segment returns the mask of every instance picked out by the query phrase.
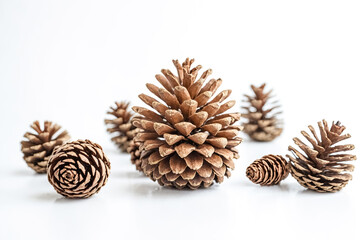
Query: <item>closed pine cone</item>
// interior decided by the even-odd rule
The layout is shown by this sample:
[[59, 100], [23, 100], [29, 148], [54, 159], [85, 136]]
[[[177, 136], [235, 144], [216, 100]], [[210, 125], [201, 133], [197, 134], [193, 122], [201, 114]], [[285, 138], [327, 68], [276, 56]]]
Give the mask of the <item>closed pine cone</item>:
[[37, 133], [26, 132], [24, 136], [27, 140], [21, 141], [21, 150], [24, 155], [24, 159], [29, 167], [36, 171], [38, 173], [46, 173], [47, 169], [47, 164], [50, 157], [55, 147], [64, 144], [70, 137], [67, 131], [64, 131], [59, 134], [55, 134], [62, 128], [60, 126], [49, 121], [44, 121], [44, 127], [42, 130], [39, 121], [35, 121], [30, 127]]
[[271, 97], [272, 90], [265, 93], [264, 90], [266, 84], [262, 84], [260, 87], [256, 87], [252, 84], [251, 87], [255, 95], [255, 96], [244, 95], [247, 99], [244, 101], [249, 103], [249, 105], [242, 107], [246, 112], [242, 116], [248, 119], [248, 122], [244, 123], [244, 132], [248, 134], [253, 140], [260, 141], [271, 141], [277, 137], [281, 134], [283, 129], [279, 125], [279, 121], [276, 116], [282, 112], [274, 112], [272, 111], [281, 107], [278, 105], [274, 105], [278, 102], [271, 103], [269, 108], [265, 108], [267, 105], [268, 101]]
[[130, 141], [134, 138], [135, 132], [135, 127], [131, 123], [131, 119], [133, 115], [129, 110], [128, 112], [129, 103], [123, 102], [115, 102], [116, 107], [110, 107], [111, 110], [106, 113], [113, 116], [113, 119], [105, 119], [105, 122], [108, 126], [107, 131], [115, 136], [110, 139], [119, 147], [122, 152], [127, 152], [127, 148], [129, 147]]
[[78, 141], [71, 142], [56, 148], [49, 161], [48, 166], [48, 179], [58, 193], [68, 198], [87, 198], [98, 192], [106, 184], [110, 170], [110, 162], [102, 150], [101, 146], [88, 140], [76, 140]]
[[355, 166], [345, 163], [347, 161], [357, 160], [355, 155], [339, 153], [345, 151], [349, 151], [355, 148], [353, 144], [339, 145], [333, 145], [343, 140], [350, 138], [350, 134], [342, 134], [345, 128], [340, 122], [332, 123], [330, 130], [327, 123], [324, 119], [322, 122], [318, 122], [320, 133], [320, 139], [311, 125], [309, 128], [314, 138], [304, 131], [301, 132], [304, 137], [311, 143], [312, 147], [308, 146], [298, 138], [293, 139], [296, 145], [298, 145], [303, 152], [300, 152], [291, 146], [289, 146], [289, 150], [293, 153], [294, 157], [287, 155], [290, 160], [290, 168], [292, 176], [304, 187], [320, 192], [335, 192], [340, 190], [347, 185], [348, 181], [352, 179], [352, 175], [345, 172], [353, 171]]
[[230, 177], [230, 169], [234, 169], [233, 159], [239, 157], [235, 147], [241, 143], [242, 139], [237, 136], [242, 127], [232, 125], [241, 118], [239, 113], [223, 114], [234, 105], [235, 101], [220, 104], [230, 96], [231, 90], [223, 90], [211, 100], [222, 83], [221, 79], [212, 79], [204, 85], [207, 77], [211, 74], [212, 70], [206, 70], [196, 81], [201, 65], [191, 68], [193, 60], [186, 59], [182, 65], [176, 60], [172, 60], [179, 74], [175, 76], [170, 70], [162, 70], [163, 75], [155, 76], [163, 87], [162, 89], [152, 84], [147, 84], [147, 88], [161, 100], [159, 101], [145, 94], [139, 95], [140, 99], [158, 112], [141, 107], [136, 107], [132, 109], [144, 118], [135, 117], [133, 123], [137, 127], [144, 130], [136, 135], [135, 140], [139, 142], [141, 166], [145, 174], [161, 185], [173, 187], [180, 189], [187, 188], [194, 189], [211, 186], [214, 181], [220, 183], [224, 180], [224, 176]]
[[282, 156], [278, 155], [266, 155], [260, 159], [256, 160], [247, 168], [246, 173], [247, 176], [253, 183], [262, 185], [263, 186], [277, 185], [289, 175], [289, 166], [286, 160]]

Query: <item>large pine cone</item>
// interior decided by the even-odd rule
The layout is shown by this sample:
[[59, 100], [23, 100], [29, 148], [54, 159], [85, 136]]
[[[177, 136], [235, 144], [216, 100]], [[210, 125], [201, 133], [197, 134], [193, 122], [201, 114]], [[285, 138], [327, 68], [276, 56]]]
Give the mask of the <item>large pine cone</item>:
[[248, 134], [253, 140], [260, 141], [271, 141], [277, 137], [281, 134], [283, 129], [280, 126], [280, 122], [276, 116], [282, 112], [274, 112], [272, 111], [281, 107], [279, 105], [275, 105], [277, 102], [270, 103], [270, 107], [266, 108], [268, 101], [271, 97], [272, 90], [265, 93], [264, 90], [266, 84], [262, 84], [260, 87], [256, 87], [252, 84], [251, 87], [255, 95], [253, 96], [245, 95], [246, 99], [245, 102], [248, 102], [249, 106], [245, 106], [241, 107], [246, 111], [242, 116], [248, 119], [248, 123], [244, 123], [244, 132]]
[[62, 128], [60, 126], [49, 121], [45, 121], [43, 131], [41, 128], [39, 121], [35, 121], [30, 127], [37, 133], [26, 132], [24, 136], [27, 140], [21, 141], [21, 150], [24, 155], [24, 159], [29, 167], [36, 171], [38, 173], [46, 173], [47, 169], [47, 164], [50, 157], [55, 147], [64, 144], [70, 137], [67, 131], [64, 131], [59, 134], [55, 134]]
[[354, 166], [344, 162], [349, 161], [356, 160], [356, 156], [348, 154], [338, 154], [339, 152], [352, 150], [355, 148], [353, 144], [339, 145], [333, 145], [343, 140], [350, 138], [350, 134], [342, 134], [345, 128], [340, 122], [332, 123], [330, 130], [327, 123], [324, 119], [322, 122], [317, 122], [320, 130], [320, 139], [317, 135], [315, 130], [312, 126], [308, 126], [315, 139], [312, 138], [307, 132], [303, 131], [300, 133], [311, 143], [312, 148], [308, 146], [298, 138], [293, 138], [295, 144], [299, 146], [303, 153], [300, 152], [291, 146], [289, 146], [289, 150], [293, 153], [294, 157], [287, 155], [290, 160], [290, 168], [292, 176], [304, 187], [320, 192], [335, 192], [342, 189], [352, 178], [351, 174], [343, 172], [354, 171]]
[[48, 179], [58, 193], [68, 198], [87, 198], [98, 192], [106, 184], [110, 170], [110, 162], [102, 150], [101, 146], [88, 140], [76, 140], [78, 141], [71, 142], [56, 148], [49, 161], [48, 168]]
[[289, 166], [286, 160], [282, 156], [278, 155], [266, 155], [260, 159], [256, 160], [247, 168], [246, 173], [247, 176], [253, 183], [262, 185], [263, 186], [277, 185], [289, 175]]
[[185, 188], [196, 189], [200, 187], [209, 187], [215, 182], [221, 183], [225, 176], [230, 176], [230, 169], [234, 168], [233, 158], [239, 158], [235, 147], [241, 143], [241, 138], [237, 137], [241, 127], [232, 125], [240, 119], [240, 113], [222, 114], [235, 105], [235, 100], [220, 104], [230, 96], [231, 90], [222, 91], [211, 100], [215, 93], [222, 83], [221, 79], [212, 79], [204, 85], [206, 78], [211, 74], [212, 70], [206, 70], [196, 82], [201, 65], [191, 69], [192, 60], [187, 59], [182, 65], [177, 60], [173, 60], [179, 76], [176, 76], [168, 70], [162, 70], [163, 75], [156, 75], [156, 78], [164, 88], [159, 88], [152, 84], [147, 84], [148, 89], [163, 102], [144, 94], [139, 95], [140, 99], [158, 112], [158, 113], [143, 107], [133, 107], [134, 111], [143, 116], [143, 118], [134, 117], [133, 124], [144, 131], [137, 134], [134, 140], [140, 143], [140, 157], [143, 171], [153, 180], [157, 180], [160, 185], [171, 186], [180, 189]]
[[119, 147], [122, 152], [127, 152], [127, 148], [129, 147], [130, 141], [134, 138], [135, 134], [135, 127], [131, 123], [131, 119], [133, 115], [129, 110], [128, 112], [129, 103], [123, 102], [115, 102], [116, 107], [110, 107], [111, 110], [106, 113], [113, 116], [113, 119], [105, 119], [105, 124], [108, 125], [107, 131], [115, 136], [110, 139]]

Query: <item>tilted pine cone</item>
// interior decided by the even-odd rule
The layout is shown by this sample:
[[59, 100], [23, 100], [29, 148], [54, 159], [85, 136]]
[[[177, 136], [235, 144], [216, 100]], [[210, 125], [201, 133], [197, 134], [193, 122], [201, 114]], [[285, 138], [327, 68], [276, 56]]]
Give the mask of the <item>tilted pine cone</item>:
[[283, 129], [279, 125], [279, 121], [276, 116], [282, 112], [277, 112], [273, 113], [273, 110], [277, 109], [281, 106], [275, 104], [278, 102], [272, 102], [270, 107], [265, 109], [265, 107], [271, 97], [272, 90], [265, 93], [264, 90], [266, 84], [262, 84], [260, 87], [250, 86], [255, 94], [255, 96], [244, 95], [248, 99], [244, 100], [250, 104], [246, 106], [241, 107], [247, 112], [241, 115], [248, 119], [248, 123], [244, 123], [244, 131], [253, 139], [257, 141], [271, 141], [277, 137], [281, 134]]
[[110, 162], [102, 150], [101, 146], [88, 140], [79, 140], [57, 147], [54, 151], [48, 163], [48, 179], [58, 193], [68, 198], [87, 198], [98, 192], [106, 184], [110, 170]]
[[343, 140], [350, 138], [350, 134], [342, 134], [345, 128], [340, 122], [332, 123], [330, 130], [327, 123], [324, 119], [322, 122], [318, 122], [320, 133], [320, 139], [318, 136], [314, 128], [310, 125], [309, 128], [314, 138], [304, 131], [301, 132], [304, 137], [311, 143], [312, 147], [309, 147], [298, 138], [293, 138], [295, 144], [299, 146], [303, 153], [300, 152], [291, 146], [289, 146], [289, 150], [293, 153], [294, 157], [287, 155], [290, 160], [290, 168], [292, 176], [304, 187], [320, 192], [335, 192], [342, 189], [352, 178], [351, 174], [343, 172], [354, 171], [354, 166], [344, 162], [349, 161], [356, 160], [356, 156], [348, 154], [337, 154], [340, 152], [353, 150], [355, 148], [353, 144], [339, 145], [334, 145]]
[[49, 121], [45, 121], [43, 131], [41, 128], [39, 121], [35, 121], [30, 127], [37, 133], [26, 132], [24, 136], [27, 140], [21, 141], [21, 150], [24, 155], [24, 159], [29, 167], [36, 171], [38, 173], [46, 173], [47, 169], [47, 164], [50, 157], [55, 147], [64, 144], [70, 137], [67, 131], [64, 131], [59, 134], [55, 134], [60, 130], [60, 126]]
[[116, 118], [110, 119], [105, 119], [105, 122], [108, 126], [107, 131], [112, 134], [113, 132], [115, 136], [110, 139], [119, 147], [122, 152], [127, 152], [127, 148], [129, 147], [130, 141], [134, 138], [135, 132], [135, 128], [130, 121], [133, 115], [129, 110], [128, 112], [129, 103], [123, 102], [115, 102], [116, 107], [110, 107], [111, 111], [106, 112]]
[[209, 187], [215, 182], [221, 183], [225, 176], [230, 177], [230, 169], [234, 169], [233, 159], [239, 157], [235, 147], [241, 143], [242, 139], [237, 136], [242, 127], [232, 125], [241, 118], [239, 113], [223, 114], [234, 105], [235, 101], [220, 104], [230, 96], [231, 90], [226, 90], [221, 92], [213, 98], [216, 91], [222, 83], [221, 79], [212, 79], [204, 85], [205, 80], [211, 74], [212, 70], [206, 70], [196, 81], [201, 65], [191, 68], [193, 61], [188, 59], [181, 65], [177, 60], [173, 60], [179, 76], [176, 76], [168, 70], [162, 70], [163, 75], [156, 75], [156, 78], [164, 88], [159, 88], [152, 84], [147, 84], [148, 89], [162, 101], [159, 101], [145, 94], [139, 95], [140, 99], [158, 112], [158, 113], [143, 107], [133, 107], [134, 111], [143, 116], [143, 118], [134, 117], [133, 124], [137, 127], [144, 130], [136, 135], [135, 140], [139, 142], [141, 166], [145, 173], [153, 180], [157, 180], [160, 185], [171, 186], [180, 189], [185, 188], [196, 189], [200, 187]]
[[289, 175], [289, 166], [286, 160], [282, 156], [278, 155], [266, 155], [260, 159], [256, 160], [247, 168], [246, 173], [247, 176], [253, 183], [262, 185], [263, 186], [277, 185]]

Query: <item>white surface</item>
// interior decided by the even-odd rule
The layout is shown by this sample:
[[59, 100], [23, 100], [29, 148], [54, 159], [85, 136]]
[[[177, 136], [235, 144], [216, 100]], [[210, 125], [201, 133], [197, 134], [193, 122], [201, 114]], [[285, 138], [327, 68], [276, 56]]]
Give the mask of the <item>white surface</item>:
[[[0, 0], [0, 110], [1, 114], [0, 209], [0, 239], [266, 239], [359, 239], [360, 188], [359, 169], [355, 169], [352, 180], [344, 190], [335, 194], [320, 194], [304, 190], [291, 176], [276, 187], [261, 187], [253, 184], [245, 177], [245, 169], [254, 160], [268, 153], [285, 154], [292, 138], [300, 135], [300, 131], [322, 119], [341, 120], [353, 136], [349, 142], [359, 145], [359, 123], [358, 116], [360, 65], [360, 6], [358, 1], [130, 1], [8, 1]], [[206, 190], [192, 191], [179, 191], [164, 189], [137, 173], [129, 162], [129, 156], [118, 154], [105, 130], [103, 120], [108, 107], [116, 100], [129, 99], [134, 104], [141, 104], [136, 95], [147, 91], [144, 84], [157, 82], [154, 77], [163, 67], [174, 70], [171, 61], [174, 57], [183, 60], [187, 56], [195, 58], [197, 63], [214, 70], [213, 77], [220, 77], [225, 81], [221, 89], [232, 88], [232, 99], [240, 100], [243, 93], [249, 93], [249, 84], [267, 82], [282, 102], [286, 127], [282, 136], [272, 143], [255, 143], [247, 140], [239, 146], [241, 157], [232, 176], [223, 183]], [[68, 130], [74, 139], [90, 139], [102, 145], [112, 162], [112, 172], [107, 185], [95, 196], [86, 200], [67, 200], [56, 194], [48, 183], [45, 175], [35, 175], [23, 162], [19, 143], [34, 119], [55, 121]], [[240, 108], [239, 100], [234, 112]]]

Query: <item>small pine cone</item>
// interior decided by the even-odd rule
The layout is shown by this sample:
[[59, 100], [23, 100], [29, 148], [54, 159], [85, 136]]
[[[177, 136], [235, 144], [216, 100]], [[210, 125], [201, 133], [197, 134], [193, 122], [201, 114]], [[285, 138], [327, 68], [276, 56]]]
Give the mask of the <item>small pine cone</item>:
[[87, 198], [98, 192], [106, 184], [110, 170], [110, 162], [102, 150], [101, 146], [88, 140], [76, 140], [78, 141], [71, 142], [56, 148], [49, 161], [48, 166], [48, 179], [58, 193], [68, 198]]
[[241, 107], [246, 111], [242, 116], [248, 119], [248, 122], [243, 124], [244, 128], [244, 132], [248, 134], [253, 140], [258, 141], [271, 141], [277, 137], [281, 134], [283, 129], [280, 126], [280, 122], [276, 116], [282, 112], [277, 112], [273, 113], [272, 111], [281, 107], [278, 105], [273, 105], [277, 103], [276, 101], [271, 103], [269, 108], [264, 109], [270, 98], [272, 98], [271, 94], [272, 90], [265, 93], [264, 90], [266, 84], [262, 84], [260, 87], [256, 87], [252, 84], [251, 87], [255, 95], [255, 96], [244, 95], [248, 99], [244, 100], [250, 105]]
[[110, 139], [119, 147], [122, 152], [126, 152], [130, 142], [134, 137], [135, 133], [135, 127], [131, 123], [131, 119], [133, 115], [129, 110], [128, 112], [129, 103], [123, 102], [115, 102], [116, 107], [110, 107], [111, 111], [106, 112], [111, 115], [115, 117], [112, 119], [105, 119], [105, 124], [108, 125], [107, 131], [112, 134], [113, 132], [115, 136]]
[[355, 148], [353, 144], [339, 145], [333, 145], [343, 140], [350, 138], [350, 134], [342, 134], [345, 128], [340, 122], [332, 123], [330, 130], [327, 123], [324, 119], [322, 122], [318, 122], [318, 126], [320, 131], [320, 139], [318, 136], [314, 128], [310, 125], [309, 128], [314, 138], [304, 131], [301, 132], [304, 137], [309, 141], [312, 146], [312, 148], [304, 143], [298, 138], [293, 139], [295, 143], [304, 153], [300, 152], [291, 146], [289, 146], [289, 151], [291, 151], [294, 157], [287, 155], [290, 160], [290, 170], [292, 175], [300, 184], [306, 188], [320, 192], [335, 192], [340, 190], [347, 185], [348, 181], [352, 179], [352, 175], [344, 172], [354, 171], [354, 166], [344, 162], [349, 161], [356, 160], [356, 156], [348, 154], [337, 154], [340, 152], [353, 150]]
[[139, 146], [140, 148], [140, 143], [133, 140], [132, 140], [129, 145], [128, 149], [127, 150], [131, 157], [131, 163], [135, 165], [137, 171], [143, 172], [142, 168], [141, 168], [140, 151]]
[[241, 143], [242, 139], [238, 137], [238, 133], [243, 127], [232, 125], [240, 119], [240, 113], [224, 113], [235, 105], [235, 101], [223, 102], [231, 95], [231, 90], [225, 90], [216, 95], [215, 93], [222, 83], [221, 79], [212, 79], [204, 85], [207, 77], [212, 73], [211, 69], [207, 70], [197, 79], [201, 65], [191, 68], [193, 60], [186, 59], [182, 66], [177, 59], [173, 61], [178, 73], [177, 77], [169, 70], [162, 69], [163, 75], [157, 74], [156, 78], [163, 88], [158, 87], [152, 84], [147, 84], [147, 87], [159, 100], [144, 94], [139, 95], [141, 100], [156, 111], [141, 107], [133, 107], [133, 110], [143, 117], [134, 117], [133, 124], [143, 130], [136, 135], [134, 140], [139, 143], [141, 167], [146, 175], [161, 185], [181, 189], [185, 188], [196, 189], [200, 187], [209, 187], [215, 182], [221, 183], [225, 178], [230, 176], [230, 169], [234, 169], [233, 159], [239, 157], [235, 147]]
[[26, 132], [24, 136], [27, 140], [21, 141], [21, 150], [24, 155], [24, 159], [29, 167], [36, 171], [38, 173], [46, 173], [47, 169], [47, 164], [52, 153], [55, 147], [63, 144], [70, 139], [70, 137], [67, 131], [64, 131], [59, 134], [55, 134], [62, 128], [60, 126], [49, 121], [44, 121], [44, 128], [42, 131], [39, 121], [35, 121], [30, 127], [37, 133]]
[[278, 155], [266, 155], [260, 159], [256, 160], [247, 168], [246, 173], [247, 176], [253, 183], [262, 185], [263, 186], [277, 185], [289, 175], [289, 166], [286, 160], [282, 156]]

